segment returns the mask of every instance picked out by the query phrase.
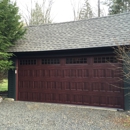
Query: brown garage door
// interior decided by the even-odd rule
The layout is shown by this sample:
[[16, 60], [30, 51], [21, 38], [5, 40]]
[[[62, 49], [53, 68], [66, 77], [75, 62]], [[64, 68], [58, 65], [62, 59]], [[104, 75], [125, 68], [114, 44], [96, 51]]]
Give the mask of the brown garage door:
[[[111, 107], [118, 108], [123, 108], [123, 90], [119, 87], [123, 87], [123, 83], [118, 79], [121, 75], [117, 69], [115, 70], [113, 66], [119, 67], [119, 63], [115, 59], [115, 58], [111, 56], [107, 56], [89, 57], [83, 56], [85, 57], [79, 57], [57, 58], [50, 58], [28, 59], [19, 59], [18, 80], [18, 100], [27, 101], [49, 102], [54, 103], [77, 104], [93, 106]], [[107, 62], [113, 63], [111, 64]]]

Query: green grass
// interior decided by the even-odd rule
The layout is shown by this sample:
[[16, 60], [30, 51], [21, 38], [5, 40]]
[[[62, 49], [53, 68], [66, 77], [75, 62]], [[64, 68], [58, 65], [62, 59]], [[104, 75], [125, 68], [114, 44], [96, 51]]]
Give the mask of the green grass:
[[3, 79], [5, 80], [1, 83], [0, 84], [0, 91], [7, 91], [8, 89], [8, 80], [7, 79]]

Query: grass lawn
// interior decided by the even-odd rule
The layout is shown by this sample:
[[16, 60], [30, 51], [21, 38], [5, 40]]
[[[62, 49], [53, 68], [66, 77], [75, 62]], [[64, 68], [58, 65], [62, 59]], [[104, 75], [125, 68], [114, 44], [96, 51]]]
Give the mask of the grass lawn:
[[8, 89], [8, 80], [6, 79], [4, 79], [3, 83], [0, 83], [0, 91], [7, 91]]

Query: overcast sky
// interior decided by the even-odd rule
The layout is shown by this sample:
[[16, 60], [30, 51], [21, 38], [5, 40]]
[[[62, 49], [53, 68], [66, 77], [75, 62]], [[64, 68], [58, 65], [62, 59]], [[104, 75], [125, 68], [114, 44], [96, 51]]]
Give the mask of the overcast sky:
[[[52, 15], [51, 13], [53, 20], [53, 22], [57, 23], [58, 22], [62, 22], [71, 21], [73, 20], [73, 16], [71, 2], [72, 0], [58, 0], [54, 0], [54, 2], [52, 10]], [[30, 9], [31, 1], [31, 0], [16, 0], [18, 7], [20, 8], [20, 12], [23, 14], [26, 14], [27, 13], [26, 9], [27, 11], [26, 7], [27, 5]], [[96, 14], [97, 12], [97, 6], [98, 0], [90, 0], [90, 3], [92, 7], [95, 12]], [[73, 1], [78, 5], [78, 2], [81, 6], [82, 5], [84, 0], [73, 0]], [[106, 6], [102, 6], [101, 4], [101, 8], [104, 9], [104, 13], [105, 15], [107, 14], [107, 10]], [[41, 0], [37, 0], [40, 3], [43, 1]], [[32, 1], [36, 1], [36, 0], [32, 0]], [[15, 1], [15, 0], [11, 0], [14, 1]], [[47, 1], [49, 0], [45, 0]]]

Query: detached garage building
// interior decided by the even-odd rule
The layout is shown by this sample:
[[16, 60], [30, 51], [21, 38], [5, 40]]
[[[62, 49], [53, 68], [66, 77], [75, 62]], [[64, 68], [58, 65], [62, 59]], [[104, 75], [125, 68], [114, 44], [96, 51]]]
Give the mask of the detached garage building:
[[27, 27], [27, 32], [24, 39], [18, 41], [14, 47], [10, 48], [10, 52], [14, 53], [13, 61], [14, 61], [16, 69], [9, 71], [9, 91], [8, 96], [17, 100], [24, 101], [48, 102], [53, 103], [76, 104], [82, 105], [95, 106], [115, 108], [119, 108], [127, 110], [130, 109], [130, 95], [124, 96], [128, 91], [123, 89], [127, 85], [122, 81], [118, 79], [123, 76], [116, 67], [123, 67], [116, 59], [112, 47], [117, 45], [128, 44], [130, 43], [130, 13], [122, 14], [98, 18], [69, 22]]

